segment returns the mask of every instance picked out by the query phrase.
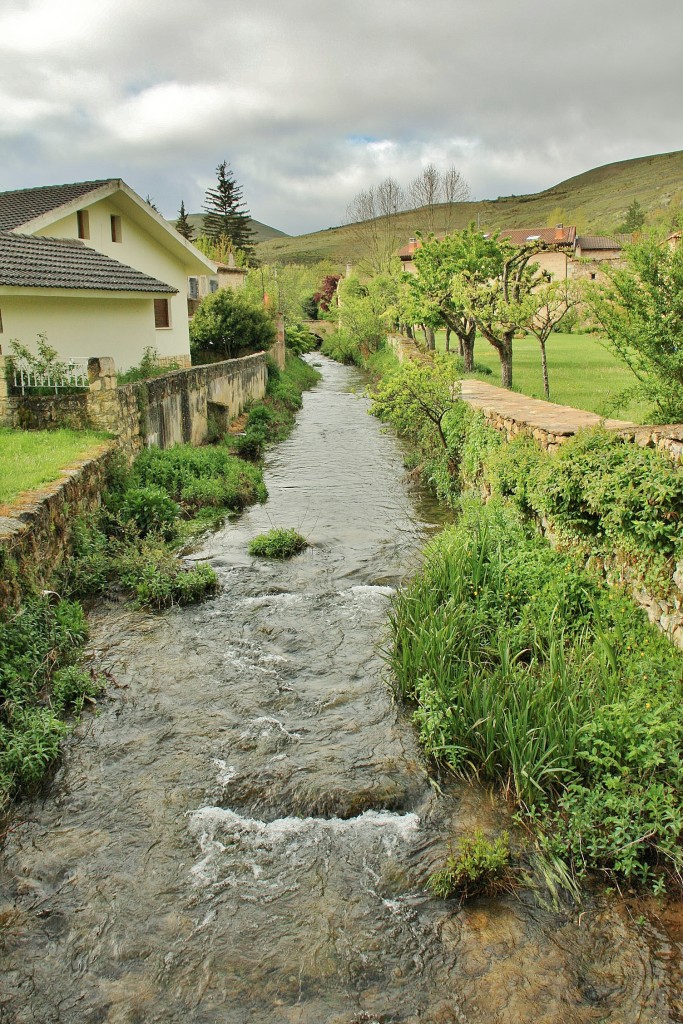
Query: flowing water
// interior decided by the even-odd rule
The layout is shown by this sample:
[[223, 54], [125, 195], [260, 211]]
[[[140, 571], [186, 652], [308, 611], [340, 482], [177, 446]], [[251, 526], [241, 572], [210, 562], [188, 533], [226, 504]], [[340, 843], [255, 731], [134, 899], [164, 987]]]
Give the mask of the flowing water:
[[[109, 698], [80, 724], [46, 798], [21, 807], [5, 843], [0, 898], [3, 943], [0, 1021], [21, 1024], [347, 1024], [365, 1022], [439, 1024], [680, 1021], [680, 960], [670, 930], [659, 924], [636, 925], [624, 911], [592, 900], [577, 910], [547, 910], [529, 893], [459, 905], [427, 897], [423, 885], [458, 835], [475, 824], [496, 831], [505, 811], [478, 787], [430, 779], [410, 726], [383, 683], [379, 643], [392, 591], [417, 563], [419, 550], [439, 524], [439, 511], [425, 496], [408, 491], [397, 446], [366, 413], [368, 403], [348, 391], [362, 383], [359, 373], [324, 361], [324, 379], [307, 397], [294, 434], [270, 455], [267, 472], [270, 500], [209, 537], [195, 557], [208, 558], [221, 576], [221, 594], [200, 606], [155, 616], [106, 606], [94, 614], [92, 652], [113, 676]], [[247, 541], [272, 525], [297, 527], [313, 546], [289, 563], [248, 558]]]

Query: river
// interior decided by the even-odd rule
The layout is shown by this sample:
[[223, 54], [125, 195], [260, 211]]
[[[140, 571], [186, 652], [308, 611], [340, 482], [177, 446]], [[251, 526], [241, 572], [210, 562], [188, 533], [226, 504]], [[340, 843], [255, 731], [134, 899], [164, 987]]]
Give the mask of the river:
[[[564, 1024], [680, 1021], [680, 959], [662, 923], [639, 924], [621, 907], [590, 899], [581, 908], [547, 909], [529, 890], [498, 900], [476, 900], [462, 907], [427, 896], [423, 883], [449, 852], [449, 842], [475, 824], [494, 831], [506, 822], [505, 809], [478, 786], [430, 777], [409, 723], [385, 684], [379, 650], [390, 595], [417, 563], [421, 548], [443, 519], [437, 505], [405, 483], [399, 447], [367, 413], [360, 373], [320, 358], [324, 380], [306, 395], [294, 434], [267, 456], [269, 500], [207, 537], [193, 557], [208, 559], [221, 577], [221, 593], [205, 604], [154, 615], [105, 604], [93, 613], [91, 653], [112, 676], [110, 691], [96, 714], [87, 714], [68, 743], [62, 765], [43, 799], [21, 805], [5, 842], [0, 880], [1, 963], [0, 1020], [4, 1024], [445, 1024]], [[312, 546], [288, 563], [252, 559], [246, 553], [248, 539], [272, 526], [296, 526]]]

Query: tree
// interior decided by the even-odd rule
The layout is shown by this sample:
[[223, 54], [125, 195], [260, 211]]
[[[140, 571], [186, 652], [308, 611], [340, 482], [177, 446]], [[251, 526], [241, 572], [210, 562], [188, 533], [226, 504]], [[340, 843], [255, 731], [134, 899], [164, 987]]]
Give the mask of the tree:
[[654, 416], [661, 422], [683, 422], [683, 245], [673, 249], [653, 237], [624, 249], [626, 267], [602, 266], [609, 281], [592, 287], [588, 295], [588, 305], [595, 319], [605, 332], [612, 350], [634, 373], [638, 383], [629, 392], [653, 403], [656, 411]]
[[263, 307], [252, 303], [242, 292], [224, 288], [203, 298], [190, 324], [190, 339], [193, 358], [211, 361], [233, 358], [238, 352], [267, 350], [276, 341], [276, 329], [272, 320]]
[[645, 212], [636, 198], [628, 207], [626, 218], [623, 224], [618, 229], [620, 233], [633, 233], [641, 230], [645, 222]]
[[237, 185], [232, 171], [225, 160], [216, 168], [217, 186], [206, 190], [203, 208], [205, 212], [203, 224], [204, 234], [210, 239], [217, 239], [222, 236], [229, 238], [233, 247], [243, 250], [249, 255], [253, 255], [252, 231], [249, 212], [243, 200], [241, 187]]
[[526, 296], [520, 305], [518, 318], [527, 334], [536, 337], [540, 346], [543, 381], [545, 398], [550, 399], [549, 379], [547, 361], [546, 345], [551, 333], [557, 330], [569, 312], [581, 302], [583, 295], [582, 282], [575, 280], [565, 279], [551, 282], [536, 288]]
[[416, 208], [414, 214], [414, 230], [429, 234], [433, 233], [438, 229], [453, 230], [456, 204], [468, 200], [470, 191], [469, 187], [458, 170], [452, 165], [443, 173], [432, 164], [428, 164], [408, 186], [408, 196], [412, 206]]
[[412, 437], [426, 456], [433, 454], [435, 448], [448, 451], [448, 442], [444, 427], [444, 420], [460, 399], [461, 383], [455, 362], [446, 356], [437, 355], [432, 358], [405, 361], [395, 372], [382, 377], [371, 393], [371, 412], [392, 425], [400, 435]]
[[188, 219], [183, 200], [181, 200], [180, 210], [179, 208], [178, 218], [175, 225], [176, 229], [184, 238], [190, 242], [192, 242], [194, 237], [194, 230]]
[[498, 352], [501, 366], [501, 382], [503, 387], [512, 388], [512, 370], [513, 340], [516, 334], [525, 328], [524, 302], [535, 288], [547, 280], [547, 275], [539, 270], [538, 264], [532, 262], [534, 256], [553, 246], [537, 241], [517, 245], [494, 236], [487, 239], [486, 258], [477, 271], [463, 270], [453, 280], [453, 299], [475, 323], [477, 328]]
[[472, 224], [468, 229], [446, 236], [443, 240], [430, 239], [415, 252], [414, 259], [417, 274], [410, 276], [408, 284], [412, 306], [407, 305], [406, 312], [417, 317], [414, 321], [434, 327], [443, 325], [458, 337], [465, 372], [472, 372], [474, 367], [474, 348], [476, 333], [476, 321], [466, 310], [463, 295], [454, 295], [453, 282], [458, 275], [465, 274], [470, 287], [479, 280], [482, 284], [499, 269], [498, 252], [494, 240], [485, 237]]
[[378, 185], [357, 193], [347, 208], [345, 221], [351, 230], [351, 235], [361, 254], [359, 265], [360, 271], [374, 274], [387, 274], [403, 235], [399, 214], [406, 208], [406, 198], [402, 189], [395, 179], [388, 177]]

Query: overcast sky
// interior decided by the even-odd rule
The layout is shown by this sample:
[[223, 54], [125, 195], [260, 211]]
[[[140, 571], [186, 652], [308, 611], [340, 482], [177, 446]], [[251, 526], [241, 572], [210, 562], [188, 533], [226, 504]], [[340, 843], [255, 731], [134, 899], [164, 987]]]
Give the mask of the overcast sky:
[[458, 166], [477, 199], [537, 191], [603, 163], [683, 148], [683, 0], [249, 0], [11, 0], [1, 0], [0, 21], [0, 190], [118, 176], [144, 197], [149, 194], [165, 216], [174, 217], [182, 198], [188, 210], [198, 211], [219, 161], [228, 160], [254, 218], [294, 234], [339, 224], [354, 193], [391, 175], [406, 185], [427, 163]]

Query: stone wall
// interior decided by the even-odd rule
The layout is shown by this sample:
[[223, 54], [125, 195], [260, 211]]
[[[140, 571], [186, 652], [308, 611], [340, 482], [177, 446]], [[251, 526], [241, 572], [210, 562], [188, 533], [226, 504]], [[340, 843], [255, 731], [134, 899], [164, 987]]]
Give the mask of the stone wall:
[[[598, 415], [569, 407], [534, 399], [472, 379], [462, 381], [462, 399], [482, 413], [487, 424], [503, 434], [508, 441], [520, 434], [528, 434], [545, 450], [552, 452], [581, 429], [601, 425], [619, 434], [626, 442], [656, 448], [679, 465], [683, 460], [683, 424], [660, 426], [642, 426], [619, 420], [603, 420]], [[683, 649], [683, 562], [678, 563], [672, 576], [669, 593], [655, 597], [649, 593], [630, 568], [630, 560], [623, 552], [617, 550], [600, 559], [590, 558], [590, 562], [601, 569], [609, 583], [623, 583], [629, 587], [636, 602], [644, 608], [650, 620], [670, 636], [673, 642]], [[426, 357], [412, 340], [400, 335], [390, 335], [387, 342], [400, 361]], [[552, 528], [547, 522], [539, 522], [539, 527], [552, 543], [554, 539]]]
[[70, 523], [75, 515], [89, 513], [99, 505], [108, 468], [118, 449], [115, 441], [102, 444], [88, 459], [76, 462], [64, 470], [59, 479], [18, 499], [10, 505], [0, 506], [0, 608], [16, 604], [21, 600], [23, 588], [32, 583], [39, 587], [48, 585], [52, 574], [68, 549]]
[[[0, 396], [0, 425], [37, 429], [50, 429], [61, 426], [102, 430], [114, 434], [129, 457], [134, 457], [144, 446], [155, 445], [166, 448], [178, 443], [200, 444], [216, 434], [225, 431], [230, 421], [239, 415], [248, 403], [264, 397], [267, 379], [266, 353], [261, 352], [238, 359], [173, 371], [156, 378], [117, 387], [114, 361], [107, 357], [89, 359], [90, 390], [80, 394], [57, 396]], [[284, 365], [284, 333], [281, 354]]]

